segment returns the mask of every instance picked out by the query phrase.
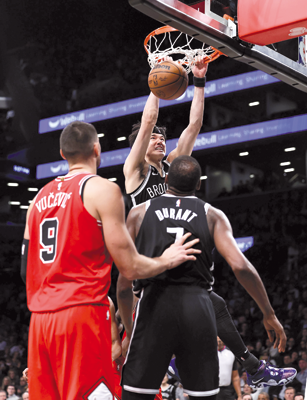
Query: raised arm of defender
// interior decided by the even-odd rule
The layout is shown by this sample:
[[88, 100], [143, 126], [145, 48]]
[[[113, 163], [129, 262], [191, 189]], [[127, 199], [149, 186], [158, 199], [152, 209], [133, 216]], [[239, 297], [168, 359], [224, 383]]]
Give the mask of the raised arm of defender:
[[217, 250], [231, 267], [237, 279], [240, 283], [257, 303], [263, 314], [263, 322], [269, 338], [273, 343], [274, 337], [274, 331], [276, 336], [274, 347], [278, 347], [279, 351], [284, 351], [286, 343], [286, 336], [283, 328], [277, 318], [268, 298], [267, 294], [262, 281], [254, 266], [250, 263], [240, 250], [237, 245], [232, 233], [232, 229], [229, 221], [223, 212], [213, 207], [209, 207], [207, 218], [210, 232], [213, 238]]

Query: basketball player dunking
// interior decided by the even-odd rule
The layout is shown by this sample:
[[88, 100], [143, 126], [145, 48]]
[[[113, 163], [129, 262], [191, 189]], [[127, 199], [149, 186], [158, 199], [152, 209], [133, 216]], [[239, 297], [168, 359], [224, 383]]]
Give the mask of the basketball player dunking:
[[[207, 68], [199, 58], [192, 71], [197, 85], [194, 89], [194, 96], [191, 106], [189, 125], [182, 133], [179, 139], [177, 148], [171, 152], [165, 160], [166, 144], [165, 128], [156, 126], [159, 110], [159, 100], [151, 93], [144, 108], [141, 123], [135, 124], [129, 137], [129, 142], [132, 147], [124, 166], [124, 170], [126, 191], [130, 197], [134, 206], [163, 194], [166, 190], [165, 177], [171, 162], [179, 155], [191, 155], [195, 141], [202, 125], [204, 109], [204, 87]], [[236, 356], [248, 373], [249, 384], [253, 387], [261, 387], [264, 381], [253, 377], [266, 372], [267, 368], [264, 362], [259, 361], [254, 355], [249, 352], [235, 326], [229, 313], [224, 299], [212, 291], [210, 297], [213, 304], [217, 320], [218, 335]], [[283, 384], [284, 378], [282, 370], [276, 371], [275, 378], [271, 380], [272, 385]], [[279, 352], [284, 351], [286, 342], [282, 339], [279, 344]], [[120, 277], [117, 284], [125, 286]], [[123, 286], [123, 291], [118, 293], [124, 297], [125, 289]], [[128, 331], [129, 336], [131, 328], [124, 326]], [[127, 298], [127, 308], [129, 303]]]
[[[211, 263], [212, 248], [216, 248], [229, 264], [238, 280], [256, 302], [263, 313], [263, 322], [271, 341], [274, 331], [276, 336], [275, 345], [284, 345], [286, 338], [283, 328], [275, 315], [262, 282], [256, 270], [240, 251], [232, 235], [232, 229], [226, 216], [220, 211], [194, 196], [195, 192], [199, 188], [201, 172], [198, 162], [190, 156], [180, 156], [172, 162], [166, 181], [168, 188], [167, 193], [131, 209], [127, 219], [127, 227], [140, 252], [150, 257], [158, 256], [166, 246], [178, 239], [188, 230], [201, 239], [199, 245], [202, 251], [194, 264], [187, 262], [175, 270], [166, 272], [150, 279], [138, 280], [136, 284], [140, 294], [130, 345], [122, 374], [123, 400], [153, 399], [160, 385], [173, 353], [176, 354], [176, 361], [184, 389], [191, 399], [206, 400], [214, 400], [218, 391], [218, 366], [215, 315], [209, 295], [213, 282]], [[127, 318], [122, 314], [123, 321]], [[118, 300], [123, 301], [119, 295]]]
[[28, 308], [32, 312], [29, 333], [29, 352], [28, 356], [29, 376], [29, 393], [34, 399], [55, 400], [72, 400], [86, 398], [101, 400], [112, 399], [114, 391], [111, 352], [111, 324], [107, 294], [109, 289], [111, 280], [110, 273], [113, 258], [121, 272], [128, 278], [134, 279], [142, 275], [153, 276], [188, 259], [194, 260], [197, 249], [190, 249], [190, 243], [183, 244], [185, 237], [178, 245], [167, 250], [161, 258], [149, 259], [138, 254], [126, 228], [124, 212], [124, 203], [119, 187], [95, 174], [100, 163], [101, 150], [97, 132], [93, 125], [76, 120], [65, 128], [60, 136], [61, 155], [68, 161], [69, 171], [66, 176], [56, 178], [41, 189], [29, 207], [22, 249], [22, 259], [21, 270], [23, 279], [26, 279]]
[[[195, 80], [194, 96], [191, 105], [189, 125], [181, 134], [179, 139], [177, 148], [172, 151], [165, 161], [166, 142], [165, 128], [156, 126], [159, 109], [159, 99], [151, 93], [146, 103], [143, 113], [141, 123], [135, 124], [129, 139], [131, 150], [124, 164], [124, 169], [126, 193], [130, 196], [133, 205], [140, 204], [148, 199], [161, 195], [165, 192], [165, 174], [168, 170], [169, 165], [178, 155], [191, 155], [195, 141], [203, 123], [205, 78], [208, 64], [203, 63], [201, 58], [198, 58], [196, 63], [192, 70]], [[169, 56], [165, 59], [171, 59]]]

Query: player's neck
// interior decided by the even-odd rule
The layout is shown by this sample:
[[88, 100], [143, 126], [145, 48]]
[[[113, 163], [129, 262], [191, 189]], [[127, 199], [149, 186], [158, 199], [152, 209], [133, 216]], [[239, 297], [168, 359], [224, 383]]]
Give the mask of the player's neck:
[[77, 163], [69, 166], [69, 173], [68, 171], [67, 175], [72, 175], [78, 173], [91, 173], [96, 174], [96, 168], [93, 166], [81, 163]]
[[158, 159], [154, 158], [146, 157], [146, 162], [151, 165], [155, 167], [159, 172], [160, 174], [162, 170], [163, 169], [163, 165], [162, 163], [163, 157]]
[[195, 191], [187, 192], [183, 192], [179, 191], [176, 189], [172, 187], [168, 187], [167, 191], [166, 189], [166, 194], [170, 194], [176, 196], [184, 197], [189, 196], [195, 196]]

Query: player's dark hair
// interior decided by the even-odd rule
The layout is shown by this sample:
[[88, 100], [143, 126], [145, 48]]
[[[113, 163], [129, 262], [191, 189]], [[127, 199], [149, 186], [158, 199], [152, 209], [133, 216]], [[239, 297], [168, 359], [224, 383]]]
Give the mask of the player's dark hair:
[[79, 158], [84, 159], [88, 158], [92, 154], [93, 150], [93, 145], [97, 140], [97, 132], [94, 126], [90, 124], [80, 121], [74, 121], [64, 128], [61, 134], [60, 139], [60, 147], [63, 153], [64, 157], [68, 160], [74, 160]]
[[196, 159], [190, 156], [184, 155], [176, 158], [172, 162], [168, 174], [168, 186], [174, 188], [183, 193], [187, 192], [191, 192], [195, 190], [200, 179], [201, 175], [201, 168], [199, 164]]
[[[139, 132], [141, 126], [141, 122], [136, 122], [132, 127], [132, 132], [129, 136], [128, 139], [130, 147], [132, 148], [133, 145]], [[166, 127], [158, 127], [156, 124], [152, 132], [155, 133], [162, 134], [166, 141]]]

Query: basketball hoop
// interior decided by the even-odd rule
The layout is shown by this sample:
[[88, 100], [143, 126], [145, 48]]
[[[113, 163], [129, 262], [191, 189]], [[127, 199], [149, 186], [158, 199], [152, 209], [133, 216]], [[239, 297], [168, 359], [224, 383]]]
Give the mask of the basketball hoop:
[[174, 55], [182, 57], [174, 61], [185, 67], [188, 74], [195, 64], [195, 58], [198, 56], [204, 57], [204, 62], [209, 63], [216, 60], [220, 55], [224, 55], [223, 53], [216, 49], [203, 43], [201, 47], [199, 45], [200, 42], [196, 39], [175, 29], [170, 26], [164, 26], [153, 31], [145, 38], [144, 47], [148, 55], [148, 62], [151, 68], [151, 69], [164, 58], [168, 56]]

